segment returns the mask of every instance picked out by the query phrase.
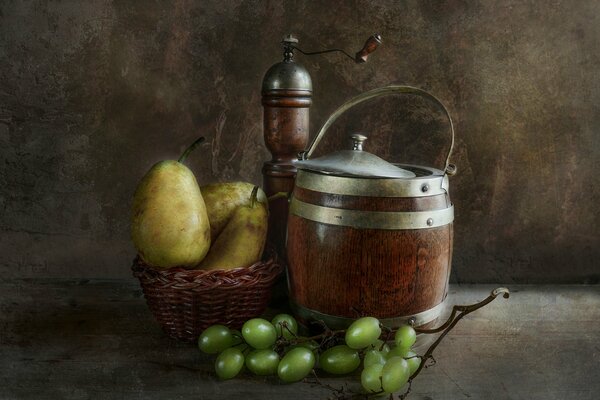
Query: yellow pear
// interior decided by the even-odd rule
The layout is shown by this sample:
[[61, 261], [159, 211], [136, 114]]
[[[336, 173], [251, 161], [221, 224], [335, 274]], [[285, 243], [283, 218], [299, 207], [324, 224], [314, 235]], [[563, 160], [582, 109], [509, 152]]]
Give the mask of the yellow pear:
[[210, 226], [205, 204], [200, 189], [193, 173], [183, 163], [187, 155], [205, 138], [200, 138], [187, 149], [177, 161], [167, 160], [156, 163], [141, 180], [135, 192], [132, 209], [131, 236], [139, 255], [144, 262], [155, 267], [166, 268], [177, 266], [194, 267], [204, 259], [210, 247]]
[[[203, 186], [201, 188], [202, 195], [206, 205], [209, 220], [211, 228], [211, 238], [214, 242], [218, 236], [225, 227], [236, 209], [242, 205], [248, 204], [251, 194], [255, 186], [253, 184], [245, 182], [228, 182], [226, 183], [216, 183]], [[259, 187], [257, 197], [258, 205], [267, 210], [267, 199], [265, 193]]]
[[258, 186], [254, 188], [245, 204], [236, 208], [226, 225], [213, 244], [208, 254], [198, 267], [206, 270], [227, 269], [249, 266], [260, 260], [265, 245], [268, 225], [268, 213], [266, 207], [257, 201]]

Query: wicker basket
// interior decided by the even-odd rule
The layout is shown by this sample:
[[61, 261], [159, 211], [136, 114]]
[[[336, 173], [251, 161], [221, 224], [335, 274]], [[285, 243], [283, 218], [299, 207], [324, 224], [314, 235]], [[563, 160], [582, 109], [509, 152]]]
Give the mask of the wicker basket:
[[178, 267], [167, 269], [156, 269], [145, 264], [138, 258], [134, 260], [132, 268], [133, 275], [138, 278], [150, 310], [166, 334], [175, 339], [190, 342], [195, 341], [203, 330], [212, 324], [222, 324], [237, 329], [247, 320], [263, 313], [270, 299], [272, 285], [283, 270], [277, 259], [276, 252], [271, 248], [267, 248], [263, 260], [248, 267], [225, 270], [206, 271], [202, 270], [191, 270]]

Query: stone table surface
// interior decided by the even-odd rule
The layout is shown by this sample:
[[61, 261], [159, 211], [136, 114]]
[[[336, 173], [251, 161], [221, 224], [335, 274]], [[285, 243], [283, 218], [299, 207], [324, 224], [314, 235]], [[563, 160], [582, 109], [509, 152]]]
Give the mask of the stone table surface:
[[[220, 383], [212, 372], [213, 358], [200, 354], [194, 345], [175, 342], [164, 335], [152, 318], [136, 280], [80, 280], [0, 280], [0, 399], [325, 399], [331, 396], [329, 389], [307, 383], [281, 384], [274, 378], [261, 378], [244, 375], [237, 379]], [[446, 338], [434, 354], [438, 364], [425, 370], [414, 382], [409, 399], [435, 400], [450, 399], [570, 399], [599, 399], [600, 392], [600, 286], [530, 286], [508, 285], [512, 296], [507, 300], [499, 298], [484, 308], [466, 316]], [[486, 297], [495, 286], [485, 285], [455, 286], [450, 287], [449, 302], [453, 304], [473, 303]], [[323, 379], [331, 385], [355, 384], [356, 377]]]

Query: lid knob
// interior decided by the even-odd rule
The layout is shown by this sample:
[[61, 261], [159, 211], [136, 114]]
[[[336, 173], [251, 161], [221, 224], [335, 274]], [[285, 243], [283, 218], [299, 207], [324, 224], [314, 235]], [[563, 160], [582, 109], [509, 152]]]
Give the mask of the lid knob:
[[296, 44], [298, 43], [298, 39], [293, 36], [292, 34], [288, 34], [286, 35], [285, 35], [282, 41], [285, 44]]
[[359, 151], [363, 151], [363, 143], [367, 138], [366, 136], [358, 133], [356, 133], [351, 135], [351, 137], [353, 144], [352, 150]]

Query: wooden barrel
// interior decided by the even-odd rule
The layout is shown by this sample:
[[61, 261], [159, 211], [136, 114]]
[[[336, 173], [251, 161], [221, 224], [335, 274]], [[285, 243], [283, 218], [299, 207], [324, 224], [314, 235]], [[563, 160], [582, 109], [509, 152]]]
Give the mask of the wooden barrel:
[[[289, 209], [287, 236], [288, 278], [291, 306], [301, 321], [322, 320], [331, 328], [347, 327], [355, 318], [368, 315], [379, 318], [385, 325], [394, 327], [408, 322], [417, 326], [427, 325], [440, 315], [446, 297], [451, 266], [454, 210], [448, 194], [448, 176], [456, 173], [456, 168], [450, 161], [454, 140], [454, 127], [448, 110], [441, 101], [427, 91], [405, 85], [391, 85], [363, 93], [342, 104], [326, 121], [306, 151], [301, 154], [296, 164], [298, 171]], [[363, 150], [364, 135], [352, 134], [352, 150], [342, 150], [314, 159], [310, 157], [327, 130], [339, 116], [356, 105], [376, 97], [393, 94], [419, 95], [439, 105], [449, 120], [451, 140], [443, 171], [433, 168], [409, 165], [391, 164]]]
[[446, 298], [451, 264], [453, 232], [453, 208], [447, 189], [447, 177], [442, 171], [431, 168], [401, 165], [418, 176], [410, 179], [364, 179], [325, 175], [306, 170], [299, 170], [290, 205], [287, 245], [289, 289], [292, 307], [301, 320], [323, 320], [332, 328], [344, 327], [361, 315], [375, 316], [390, 327], [413, 321], [418, 327], [438, 318]]

